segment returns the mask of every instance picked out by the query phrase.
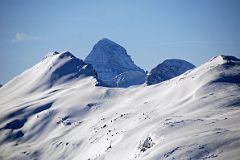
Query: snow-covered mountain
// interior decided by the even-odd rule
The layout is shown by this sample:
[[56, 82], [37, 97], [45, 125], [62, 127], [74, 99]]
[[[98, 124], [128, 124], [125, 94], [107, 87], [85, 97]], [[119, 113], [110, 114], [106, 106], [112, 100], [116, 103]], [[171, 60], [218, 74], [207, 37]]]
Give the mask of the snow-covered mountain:
[[166, 60], [155, 67], [148, 73], [146, 80], [146, 84], [149, 85], [155, 84], [164, 81], [168, 80], [180, 75], [189, 70], [194, 68], [196, 67], [192, 64], [184, 60], [176, 59], [168, 59], [170, 60]]
[[135, 65], [130, 56], [129, 56], [124, 48], [116, 43], [108, 39], [105, 38], [96, 43], [88, 56], [86, 57], [85, 62], [93, 65], [94, 69], [96, 70], [98, 74], [98, 78], [109, 86], [116, 87], [127, 87], [132, 85], [136, 85], [143, 84], [145, 80], [145, 74], [144, 70]]
[[[3, 86], [1, 89], [5, 94], [11, 95], [20, 94], [18, 93], [24, 94], [39, 91], [43, 91], [56, 85], [65, 84], [72, 81], [76, 81], [82, 77], [91, 76], [94, 78], [96, 77], [96, 72], [93, 68], [91, 64], [87, 64], [83, 62], [83, 60], [77, 58], [69, 52], [64, 52], [60, 53], [56, 52], [50, 52], [42, 59], [43, 60], [31, 68], [27, 70]], [[97, 79], [95, 83], [98, 83]]]
[[[58, 72], [67, 69], [62, 65], [73, 60], [74, 56], [62, 56], [54, 53], [35, 66], [0, 88], [0, 159], [47, 159], [86, 160], [90, 159], [101, 160], [120, 160], [124, 159], [131, 160], [137, 159], [146, 160], [172, 159], [185, 160], [191, 159], [195, 160], [202, 159], [239, 160], [240, 144], [240, 60], [230, 56], [216, 56], [204, 64], [177, 77], [161, 83], [149, 86], [143, 85], [126, 88], [111, 88], [96, 86], [93, 69], [88, 70], [92, 74], [85, 74], [84, 68], [89, 68], [80, 60], [74, 60], [74, 64], [82, 64], [74, 69]], [[60, 79], [51, 78], [54, 72]], [[84, 76], [79, 76], [79, 72], [84, 73]], [[41, 90], [35, 88], [40, 85]]]

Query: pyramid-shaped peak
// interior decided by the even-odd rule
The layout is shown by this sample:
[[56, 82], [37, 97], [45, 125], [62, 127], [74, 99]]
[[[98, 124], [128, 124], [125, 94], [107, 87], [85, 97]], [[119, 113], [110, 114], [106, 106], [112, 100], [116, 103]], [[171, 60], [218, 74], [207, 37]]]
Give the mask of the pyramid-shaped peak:
[[90, 63], [95, 62], [99, 63], [100, 62], [107, 62], [111, 61], [112, 62], [116, 62], [117, 64], [126, 65], [133, 65], [133, 62], [125, 49], [125, 48], [114, 42], [106, 38], [103, 38], [95, 44], [92, 50], [88, 56], [86, 57], [85, 62]]
[[95, 44], [92, 50], [89, 54], [85, 59], [85, 63], [92, 64], [94, 68], [97, 72], [98, 74], [98, 78], [104, 82], [111, 81], [117, 76], [121, 74], [122, 73], [132, 71], [140, 72], [141, 74], [145, 74], [144, 70], [135, 65], [133, 61], [125, 49], [125, 48], [114, 42], [106, 38], [103, 38]]
[[96, 43], [98, 44], [112, 44], [119, 45], [117, 43], [107, 38], [103, 38]]
[[103, 54], [119, 54], [124, 53], [122, 54], [127, 54], [125, 48], [113, 41], [106, 38], [104, 38], [100, 40], [94, 45], [93, 50], [97, 51], [101, 51], [105, 53]]
[[99, 40], [99, 42], [106, 43], [113, 43], [117, 44], [115, 42], [107, 38], [101, 38], [103, 39]]

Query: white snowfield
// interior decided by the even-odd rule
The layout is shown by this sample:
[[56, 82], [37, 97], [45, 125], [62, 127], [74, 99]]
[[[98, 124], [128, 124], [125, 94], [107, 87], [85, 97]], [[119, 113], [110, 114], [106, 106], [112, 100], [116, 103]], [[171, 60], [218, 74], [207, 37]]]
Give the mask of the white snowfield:
[[[81, 72], [84, 76], [77, 76], [70, 71], [59, 74], [57, 79], [49, 79], [54, 71], [62, 66], [71, 59], [68, 55], [58, 59], [63, 54], [52, 54], [35, 66], [31, 68], [0, 88], [0, 159], [8, 160], [31, 159], [54, 160], [135, 160], [174, 160], [196, 160], [201, 159], [240, 160], [240, 61], [234, 57], [228, 56], [218, 56], [198, 67], [170, 80], [151, 86], [143, 85], [126, 88], [111, 88], [96, 86], [97, 81], [92, 74], [84, 74], [84, 64], [80, 66], [76, 72]], [[58, 68], [52, 70], [53, 66]]]

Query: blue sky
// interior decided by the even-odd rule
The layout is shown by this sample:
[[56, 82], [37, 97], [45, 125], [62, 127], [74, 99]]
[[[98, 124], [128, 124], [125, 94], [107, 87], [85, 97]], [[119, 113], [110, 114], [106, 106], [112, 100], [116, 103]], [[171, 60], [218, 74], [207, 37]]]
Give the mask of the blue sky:
[[97, 41], [105, 37], [114, 41], [125, 47], [137, 65], [146, 70], [149, 70], [156, 65], [166, 59], [175, 58], [180, 58], [191, 62], [196, 65], [200, 65], [213, 56], [221, 54], [227, 54], [240, 57], [240, 0], [117, 0], [41, 0], [37, 1], [15, 0], [0, 0], [0, 83], [5, 83], [12, 78], [38, 62], [50, 51], [64, 51], [68, 50], [78, 57], [84, 59]]

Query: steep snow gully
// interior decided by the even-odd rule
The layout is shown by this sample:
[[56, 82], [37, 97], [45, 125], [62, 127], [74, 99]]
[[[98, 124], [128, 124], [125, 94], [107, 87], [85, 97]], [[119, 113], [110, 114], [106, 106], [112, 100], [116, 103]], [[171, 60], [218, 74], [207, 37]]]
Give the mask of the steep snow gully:
[[[40, 62], [16, 77], [0, 88], [0, 159], [9, 160], [21, 159], [82, 160], [135, 160], [171, 160], [175, 159], [182, 160], [214, 159], [223, 160], [239, 160], [240, 154], [240, 60], [231, 56], [217, 56], [198, 67], [181, 60], [171, 60], [158, 66], [147, 75], [142, 69], [136, 66], [127, 54], [125, 49], [110, 40], [104, 39], [96, 44], [88, 57], [84, 61], [77, 58], [68, 52], [51, 52]], [[177, 71], [180, 67], [185, 68]], [[154, 75], [151, 79], [149, 75]]]

